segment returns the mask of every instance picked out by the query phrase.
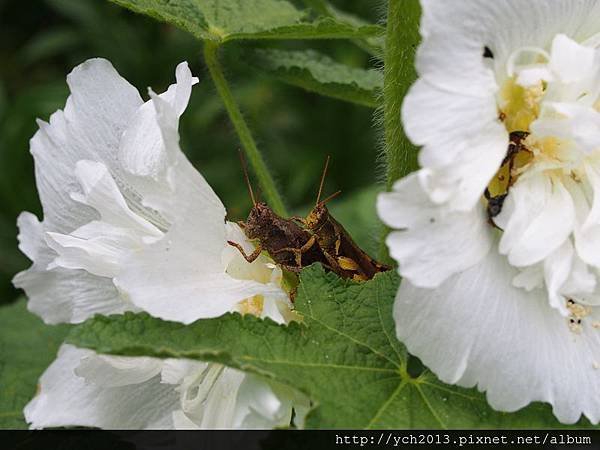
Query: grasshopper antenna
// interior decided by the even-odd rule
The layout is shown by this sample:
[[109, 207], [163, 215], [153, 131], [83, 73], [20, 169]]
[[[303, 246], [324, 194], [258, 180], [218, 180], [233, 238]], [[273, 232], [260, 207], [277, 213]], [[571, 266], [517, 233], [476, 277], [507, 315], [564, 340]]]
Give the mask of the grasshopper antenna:
[[242, 152], [241, 149], [238, 149], [241, 163], [245, 179], [248, 189], [253, 205], [254, 206], [256, 206], [256, 201], [252, 187], [252, 186], [249, 179], [248, 171], [246, 161]]
[[315, 206], [319, 204], [326, 175], [327, 172], [330, 159], [330, 158], [329, 154], [327, 157], [320, 182], [318, 193], [316, 201]]
[[330, 201], [339, 195], [343, 191], [339, 190], [338, 191], [332, 194], [325, 199], [323, 200], [319, 203], [317, 203], [323, 205], [326, 203]]

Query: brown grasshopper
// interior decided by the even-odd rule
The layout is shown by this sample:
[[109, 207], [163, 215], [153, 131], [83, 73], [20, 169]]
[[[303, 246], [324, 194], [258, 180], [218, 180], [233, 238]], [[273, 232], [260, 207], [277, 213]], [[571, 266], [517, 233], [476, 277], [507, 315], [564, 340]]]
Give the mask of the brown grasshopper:
[[320, 262], [327, 268], [331, 269], [323, 252], [318, 245], [316, 237], [293, 221], [289, 219], [285, 219], [278, 215], [265, 203], [256, 201], [249, 178], [245, 161], [240, 152], [241, 161], [248, 189], [252, 200], [253, 206], [245, 222], [237, 222], [249, 239], [257, 242], [255, 249], [250, 255], [246, 254], [242, 246], [237, 243], [228, 240], [228, 244], [238, 249], [244, 258], [250, 263], [257, 259], [263, 250], [267, 251], [275, 263], [288, 270], [297, 273], [304, 267], [316, 262]]
[[329, 162], [328, 156], [322, 176], [315, 206], [310, 212], [306, 218], [296, 217], [291, 218], [298, 221], [312, 236], [316, 237], [317, 243], [331, 269], [340, 276], [358, 281], [370, 280], [376, 273], [387, 271], [390, 267], [380, 263], [373, 259], [357, 245], [349, 234], [340, 223], [335, 220], [328, 210], [325, 204], [340, 193], [340, 190], [324, 200], [320, 199]]
[[[377, 273], [390, 269], [374, 260], [358, 247], [345, 229], [329, 213], [325, 204], [339, 194], [339, 191], [323, 200], [320, 199], [329, 160], [328, 158], [321, 180], [316, 205], [306, 218], [296, 217], [285, 219], [278, 215], [265, 203], [256, 201], [248, 175], [245, 161], [240, 153], [246, 181], [253, 205], [246, 222], [238, 222], [248, 239], [258, 242], [255, 249], [249, 256], [238, 242], [228, 241], [228, 244], [238, 249], [244, 258], [250, 263], [257, 259], [263, 250], [266, 250], [276, 264], [287, 270], [297, 273], [303, 268], [316, 262], [320, 263], [327, 269], [334, 272], [341, 277], [361, 281], [370, 279]], [[302, 226], [295, 223], [300, 222]]]

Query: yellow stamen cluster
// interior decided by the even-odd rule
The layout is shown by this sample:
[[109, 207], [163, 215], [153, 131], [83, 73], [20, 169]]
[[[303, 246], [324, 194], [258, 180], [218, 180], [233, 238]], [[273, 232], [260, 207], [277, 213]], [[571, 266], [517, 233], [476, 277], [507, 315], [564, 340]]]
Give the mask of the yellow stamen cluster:
[[246, 299], [239, 303], [239, 312], [243, 315], [247, 314], [251, 314], [259, 317], [262, 313], [264, 304], [264, 299], [262, 295], [256, 295], [252, 297], [247, 299]]
[[504, 83], [500, 93], [500, 105], [501, 115], [504, 119], [504, 123], [506, 128], [509, 133], [515, 131], [528, 131], [532, 122], [539, 116], [540, 108], [540, 102], [544, 94], [544, 86], [541, 82], [537, 85], [525, 88], [517, 84], [513, 77]]

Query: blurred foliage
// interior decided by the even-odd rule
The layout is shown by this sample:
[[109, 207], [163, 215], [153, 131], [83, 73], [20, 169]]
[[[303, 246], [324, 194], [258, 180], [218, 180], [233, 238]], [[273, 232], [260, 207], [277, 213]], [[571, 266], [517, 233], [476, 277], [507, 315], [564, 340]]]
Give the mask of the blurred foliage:
[[0, 398], [0, 428], [23, 429], [27, 428], [23, 415], [23, 409], [37, 391], [38, 378], [55, 357], [61, 344], [69, 329], [69, 325], [63, 325], [47, 326], [36, 316], [28, 312], [25, 299], [21, 299], [11, 305], [4, 307], [0, 319], [0, 362], [0, 384], [2, 391]]
[[[232, 219], [244, 218], [250, 207], [237, 155], [238, 141], [201, 61], [201, 43], [185, 33], [101, 0], [36, 0], [25, 7], [19, 0], [0, 0], [0, 151], [0, 302], [10, 301], [19, 295], [9, 282], [13, 275], [30, 264], [17, 248], [16, 216], [23, 210], [29, 210], [42, 217], [35, 187], [32, 156], [28, 153], [28, 141], [37, 129], [35, 118], [46, 120], [53, 111], [63, 107], [68, 93], [65, 81], [66, 74], [76, 65], [89, 58], [99, 56], [109, 59], [121, 74], [145, 94], [147, 85], [162, 91], [174, 80], [174, 68], [179, 61], [187, 60], [200, 80], [180, 126], [183, 149], [222, 199]], [[278, 82], [248, 69], [241, 59], [249, 44], [227, 44], [221, 55], [236, 97], [249, 122], [256, 139], [291, 209], [303, 211], [314, 199], [326, 155], [333, 157], [324, 191], [330, 193], [341, 188], [345, 193], [332, 203], [332, 211], [337, 207], [350, 222], [364, 219], [370, 224], [365, 230], [356, 223], [343, 222], [348, 229], [359, 230], [358, 242], [367, 243], [374, 236], [377, 225], [370, 202], [354, 200], [373, 197], [378, 149], [378, 135], [373, 123], [374, 113], [372, 109], [313, 94]], [[358, 46], [346, 41], [309, 41], [305, 42], [261, 42], [254, 45], [264, 48], [281, 48], [290, 50], [315, 49], [340, 62], [361, 68], [374, 67], [375, 60]], [[340, 0], [331, 2], [336, 9], [376, 23], [384, 10], [378, 1]], [[300, 8], [313, 2], [297, 2]]]

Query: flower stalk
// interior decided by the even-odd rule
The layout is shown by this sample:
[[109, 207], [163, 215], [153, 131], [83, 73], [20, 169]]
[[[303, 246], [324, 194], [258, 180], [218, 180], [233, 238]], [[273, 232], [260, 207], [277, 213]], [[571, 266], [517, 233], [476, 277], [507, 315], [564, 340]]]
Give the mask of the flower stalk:
[[404, 134], [401, 121], [401, 109], [402, 101], [410, 84], [415, 77], [413, 61], [413, 52], [409, 45], [409, 33], [413, 32], [418, 22], [416, 17], [412, 21], [408, 16], [413, 16], [412, 12], [418, 12], [413, 3], [401, 0], [389, 0], [388, 4], [384, 59], [384, 126], [386, 169], [386, 189], [390, 190], [396, 180], [406, 175], [417, 167], [416, 157], [417, 153]]
[[222, 68], [218, 59], [218, 52], [219, 44], [211, 41], [207, 41], [204, 45], [204, 58], [210, 74], [218, 93], [222, 100], [231, 121], [235, 129], [250, 166], [258, 180], [260, 188], [269, 206], [278, 214], [284, 216], [288, 215], [283, 201], [278, 191], [275, 183], [257, 146], [250, 130], [244, 118], [238, 105], [233, 96], [223, 72]]
[[[417, 168], [417, 152], [405, 135], [401, 120], [401, 108], [403, 99], [410, 84], [416, 77], [413, 61], [414, 53], [410, 45], [413, 35], [418, 36], [417, 28], [420, 9], [418, 3], [414, 0], [389, 0], [388, 3], [384, 58], [383, 120], [384, 127], [385, 185], [387, 191], [391, 190], [394, 182]], [[385, 226], [381, 230], [379, 253], [379, 258], [388, 263], [392, 263], [385, 242], [386, 238], [390, 231], [389, 227]]]

